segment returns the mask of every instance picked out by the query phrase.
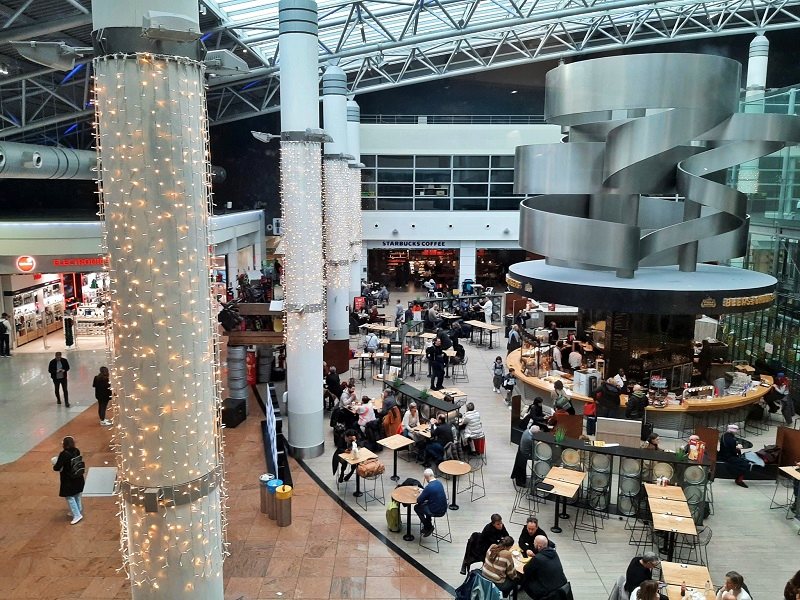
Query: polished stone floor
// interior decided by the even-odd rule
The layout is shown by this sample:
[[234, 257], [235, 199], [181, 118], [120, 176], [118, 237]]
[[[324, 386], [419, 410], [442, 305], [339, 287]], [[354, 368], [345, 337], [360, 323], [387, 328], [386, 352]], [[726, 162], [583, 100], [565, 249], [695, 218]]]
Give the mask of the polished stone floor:
[[[231, 553], [225, 565], [226, 598], [443, 598], [463, 579], [458, 572], [468, 534], [482, 527], [494, 511], [503, 515], [513, 536], [517, 536], [522, 526], [508, 523], [514, 493], [509, 476], [516, 447], [509, 443], [509, 412], [501, 398], [492, 392], [489, 366], [494, 358], [506, 352], [467, 345], [470, 382], [457, 384], [479, 408], [488, 437], [488, 464], [484, 469], [487, 496], [471, 503], [468, 495], [458, 494], [459, 511], [449, 513], [453, 544], [443, 543], [438, 555], [387, 531], [384, 506], [369, 504], [367, 512], [354, 504], [352, 480], [346, 492], [337, 489], [331, 470], [332, 443], [328, 436], [325, 455], [307, 462], [313, 478], [295, 463], [294, 523], [283, 530], [260, 514], [257, 479], [263, 468], [257, 406], [242, 426], [226, 431], [226, 458], [230, 492], [228, 537]], [[5, 464], [0, 466], [0, 544], [7, 559], [0, 564], [0, 598], [125, 598], [131, 595], [120, 568], [117, 511], [113, 498], [86, 498], [86, 519], [70, 527], [63, 500], [57, 497], [58, 481], [48, 462], [65, 434], [75, 435], [89, 466], [113, 465], [109, 430], [99, 426], [92, 399], [91, 378], [105, 361], [104, 350], [83, 349], [65, 354], [72, 364], [70, 386], [72, 409], [56, 406], [46, 369], [54, 349], [43, 352], [18, 352], [13, 358], [0, 360], [0, 457]], [[780, 598], [785, 581], [800, 567], [800, 540], [797, 522], [784, 520], [782, 512], [768, 510], [775, 482], [753, 482], [747, 491], [721, 479], [715, 483], [716, 512], [706, 523], [714, 530], [709, 552], [713, 582], [721, 584], [728, 569], [742, 572], [755, 599]], [[571, 524], [559, 535], [553, 535], [577, 600], [605, 598], [633, 554], [621, 521], [609, 520], [595, 545], [573, 541]], [[420, 466], [399, 461], [400, 476], [422, 479]], [[545, 528], [552, 526], [553, 504], [546, 504], [538, 514]], [[774, 441], [775, 427], [765, 435], [750, 438], [757, 447]], [[394, 484], [386, 473], [383, 480], [387, 497]], [[377, 394], [378, 386], [359, 388], [359, 393]], [[391, 471], [391, 455], [387, 450], [380, 457]]]

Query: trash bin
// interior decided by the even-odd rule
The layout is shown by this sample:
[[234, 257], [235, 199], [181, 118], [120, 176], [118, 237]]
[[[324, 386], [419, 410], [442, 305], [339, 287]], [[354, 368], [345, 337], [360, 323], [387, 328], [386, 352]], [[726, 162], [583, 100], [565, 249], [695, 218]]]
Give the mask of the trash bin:
[[274, 479], [276, 477], [274, 475], [267, 473], [260, 475], [259, 479], [260, 485], [259, 484], [260, 494], [260, 508], [262, 514], [268, 514], [268, 509], [267, 507], [268, 503], [268, 496], [267, 485], [269, 481]]
[[277, 516], [276, 509], [276, 490], [283, 485], [283, 481], [276, 478], [267, 482], [267, 509], [268, 519], [275, 520]]
[[285, 527], [291, 525], [292, 520], [291, 515], [291, 509], [292, 487], [287, 485], [282, 485], [276, 489], [275, 497], [276, 499], [276, 503], [277, 523], [279, 527]]

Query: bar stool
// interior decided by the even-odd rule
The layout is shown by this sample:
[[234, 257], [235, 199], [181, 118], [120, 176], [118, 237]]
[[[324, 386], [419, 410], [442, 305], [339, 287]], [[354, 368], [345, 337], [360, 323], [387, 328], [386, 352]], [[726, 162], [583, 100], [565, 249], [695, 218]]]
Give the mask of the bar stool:
[[463, 360], [459, 363], [452, 364], [451, 375], [453, 383], [456, 383], [460, 380], [467, 383], [469, 382], [469, 380], [466, 369], [466, 366], [468, 362], [468, 357], [465, 356]]
[[[420, 523], [419, 546], [432, 551], [436, 553], [440, 552], [439, 542], [452, 543], [452, 537], [449, 520], [449, 510], [447, 510], [444, 515], [436, 517], [432, 517], [433, 532], [429, 538], [425, 538], [421, 535], [422, 531], [422, 523]], [[428, 545], [425, 542], [432, 539], [434, 544]]]
[[[368, 502], [376, 502], [382, 505], [385, 505], [385, 495], [383, 477], [383, 472], [370, 477], [361, 477], [361, 479], [363, 486], [362, 496], [356, 498], [356, 503], [366, 511], [368, 507]], [[381, 489], [379, 496], [377, 492], [377, 485], [379, 480]], [[372, 488], [370, 491], [369, 486], [370, 481], [372, 484]], [[363, 504], [360, 502], [363, 498]]]

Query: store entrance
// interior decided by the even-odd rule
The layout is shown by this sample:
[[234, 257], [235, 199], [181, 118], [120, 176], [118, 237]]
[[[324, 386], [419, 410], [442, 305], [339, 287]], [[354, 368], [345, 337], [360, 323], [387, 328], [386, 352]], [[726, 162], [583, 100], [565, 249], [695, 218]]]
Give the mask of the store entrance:
[[393, 291], [415, 292], [424, 291], [422, 283], [432, 277], [441, 291], [450, 291], [458, 287], [460, 250], [456, 249], [435, 249], [413, 250], [402, 249], [380, 250], [368, 250], [368, 272], [369, 282], [384, 285]]
[[476, 282], [486, 287], [492, 286], [501, 290], [505, 289], [505, 282], [506, 274], [510, 265], [528, 260], [532, 260], [534, 255], [520, 249], [478, 249], [476, 253]]

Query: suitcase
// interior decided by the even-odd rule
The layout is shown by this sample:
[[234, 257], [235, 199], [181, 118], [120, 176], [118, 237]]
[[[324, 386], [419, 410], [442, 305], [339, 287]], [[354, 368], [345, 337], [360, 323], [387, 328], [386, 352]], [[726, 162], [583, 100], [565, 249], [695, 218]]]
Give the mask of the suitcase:
[[226, 398], [222, 404], [221, 419], [223, 426], [230, 428], [235, 428], [245, 420], [246, 416], [246, 400], [242, 399]]

